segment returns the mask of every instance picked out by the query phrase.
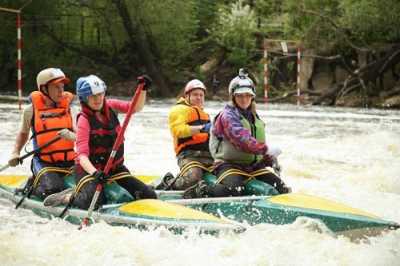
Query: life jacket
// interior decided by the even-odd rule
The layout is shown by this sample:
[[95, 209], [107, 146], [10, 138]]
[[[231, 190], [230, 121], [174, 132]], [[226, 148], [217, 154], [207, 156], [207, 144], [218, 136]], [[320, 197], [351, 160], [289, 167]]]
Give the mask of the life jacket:
[[[227, 140], [223, 137], [218, 137], [214, 134], [211, 134], [210, 139], [210, 151], [215, 161], [220, 161], [232, 163], [234, 164], [249, 165], [255, 164], [263, 159], [263, 155], [259, 155], [246, 152], [239, 149], [234, 146]], [[256, 113], [253, 113], [254, 117], [254, 123], [248, 120], [242, 115], [240, 115], [240, 121], [243, 127], [249, 130], [252, 136], [257, 139], [258, 142], [265, 143], [265, 123], [260, 119]], [[221, 113], [216, 116], [213, 123], [217, 120]]]
[[[103, 110], [103, 114], [106, 121], [100, 121], [96, 115], [96, 113], [86, 105], [82, 105], [82, 111], [78, 115], [77, 120], [80, 116], [84, 116], [88, 120], [90, 125], [89, 142], [89, 159], [90, 161], [96, 169], [104, 170], [113, 148], [114, 143], [121, 128], [117, 115], [108, 105], [106, 101], [104, 101]], [[115, 156], [111, 170], [115, 169], [123, 164], [124, 160], [124, 144], [122, 143], [119, 147]]]
[[[45, 95], [39, 91], [35, 91], [31, 93], [30, 98], [33, 107], [32, 128], [32, 137], [34, 140], [34, 146], [39, 147], [47, 143], [56, 137], [59, 130], [66, 129], [73, 130], [73, 122], [70, 110], [70, 104], [74, 97], [72, 93], [64, 92], [62, 97], [55, 107], [48, 107], [45, 103]], [[65, 162], [72, 162], [76, 155], [74, 151], [74, 141], [68, 140], [62, 138], [46, 148], [41, 149], [38, 155], [41, 160], [48, 163]]]
[[[174, 136], [174, 149], [177, 156], [180, 153], [185, 150], [202, 150], [207, 151], [209, 150], [208, 146], [209, 140], [209, 133], [205, 132], [200, 132], [188, 137], [180, 138]], [[178, 102], [175, 106], [184, 106], [181, 111], [181, 115], [187, 116], [186, 120], [188, 125], [192, 126], [203, 125], [210, 122], [209, 114], [205, 113], [202, 108], [196, 106], [190, 105], [187, 101], [182, 98]]]

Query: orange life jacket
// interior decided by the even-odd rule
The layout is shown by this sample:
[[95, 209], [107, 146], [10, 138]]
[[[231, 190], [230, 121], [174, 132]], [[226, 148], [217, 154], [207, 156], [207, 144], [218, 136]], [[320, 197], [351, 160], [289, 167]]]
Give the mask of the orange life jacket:
[[[183, 138], [179, 138], [174, 142], [175, 146], [174, 148], [177, 155], [182, 151], [187, 149], [188, 150], [202, 150], [209, 151], [208, 145], [209, 137], [209, 133], [203, 132], [199, 132], [189, 137]], [[187, 116], [188, 116], [187, 125], [203, 125], [211, 121], [210, 120], [209, 115], [200, 108], [196, 106], [189, 105], [185, 101], [177, 103], [182, 104], [188, 107]]]
[[[34, 142], [36, 146], [42, 146], [57, 136], [58, 131], [66, 128], [72, 131], [73, 129], [73, 122], [70, 110], [70, 104], [73, 99], [73, 94], [68, 92], [64, 92], [61, 100], [56, 107], [50, 107], [46, 106], [45, 101], [46, 96], [39, 91], [35, 91], [30, 94], [33, 110], [32, 127]], [[73, 161], [75, 157], [74, 146], [74, 141], [66, 140], [61, 138], [61, 139], [47, 147], [43, 148], [38, 155], [41, 160], [47, 162], [52, 163], [69, 161]]]

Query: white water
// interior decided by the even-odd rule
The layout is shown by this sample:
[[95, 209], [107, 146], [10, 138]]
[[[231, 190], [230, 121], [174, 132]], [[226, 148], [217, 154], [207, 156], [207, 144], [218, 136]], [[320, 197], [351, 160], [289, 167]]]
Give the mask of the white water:
[[[281, 226], [269, 225], [259, 225], [241, 234], [218, 236], [199, 236], [191, 232], [183, 236], [176, 236], [165, 230], [143, 232], [123, 227], [113, 227], [103, 223], [92, 226], [81, 232], [77, 227], [59, 219], [49, 220], [41, 218], [26, 210], [21, 209], [15, 210], [13, 205], [4, 200], [0, 200], [0, 265], [181, 265], [363, 265], [400, 265], [400, 230], [354, 243], [343, 237], [336, 237], [326, 232], [314, 229], [323, 227], [309, 220], [300, 220], [290, 225]], [[295, 191], [320, 196], [356, 207], [393, 221], [400, 223], [400, 111], [392, 111], [307, 107], [298, 107], [287, 105], [271, 105], [267, 107], [259, 105], [260, 115], [267, 123], [268, 141], [280, 146], [284, 152], [280, 158], [285, 180]], [[167, 125], [167, 114], [172, 102], [152, 102], [146, 106], [142, 113], [135, 114], [126, 134], [127, 166], [137, 173], [163, 175], [167, 170], [176, 173], [177, 169]], [[19, 112], [15, 104], [0, 104], [0, 147], [3, 151], [0, 155], [0, 163], [6, 163], [19, 125]], [[9, 169], [3, 173], [17, 173], [26, 174], [29, 169], [29, 159], [21, 167]], [[208, 103], [206, 108], [213, 116], [223, 107], [222, 103]]]

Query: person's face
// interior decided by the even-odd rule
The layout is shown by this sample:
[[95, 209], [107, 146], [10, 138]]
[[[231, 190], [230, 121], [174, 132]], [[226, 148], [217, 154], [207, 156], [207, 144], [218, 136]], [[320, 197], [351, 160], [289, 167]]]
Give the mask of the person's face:
[[245, 110], [246, 109], [250, 106], [253, 98], [253, 95], [249, 93], [241, 93], [239, 94], [235, 94], [234, 96], [235, 102], [240, 108]]
[[186, 99], [191, 105], [196, 106], [202, 108], [204, 105], [205, 98], [205, 94], [203, 89], [193, 89], [193, 90], [189, 92], [186, 96]]
[[60, 83], [53, 84], [53, 83], [48, 84], [47, 88], [49, 97], [55, 102], [57, 103], [60, 101], [61, 101], [64, 90], [64, 83], [60, 82]]
[[87, 103], [90, 108], [96, 111], [100, 111], [102, 109], [105, 95], [104, 91], [103, 93], [99, 93], [94, 95], [90, 95], [88, 98], [88, 102]]

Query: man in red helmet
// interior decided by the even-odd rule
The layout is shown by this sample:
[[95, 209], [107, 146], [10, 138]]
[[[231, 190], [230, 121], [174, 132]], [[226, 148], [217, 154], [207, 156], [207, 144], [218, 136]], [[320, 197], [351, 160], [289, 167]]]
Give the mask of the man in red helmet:
[[166, 175], [160, 188], [183, 190], [195, 185], [202, 179], [203, 173], [212, 165], [213, 160], [209, 151], [209, 131], [211, 125], [209, 115], [203, 110], [205, 98], [206, 88], [202, 81], [194, 79], [187, 83], [183, 91], [183, 96], [179, 98], [176, 104], [171, 110], [169, 114], [169, 128], [174, 141], [174, 148], [180, 169], [180, 174], [175, 178], [171, 175]]
[[61, 69], [55, 68], [48, 68], [39, 72], [37, 76], [37, 91], [32, 92], [30, 96], [31, 103], [24, 109], [23, 113], [21, 126], [16, 138], [14, 148], [9, 160], [9, 165], [13, 167], [17, 166], [21, 162], [19, 156], [23, 146], [27, 143], [30, 132], [32, 132], [33, 148], [36, 149], [53, 140], [59, 135], [61, 139], [46, 147], [39, 150], [32, 159], [31, 168], [33, 176], [30, 180], [29, 186], [34, 195], [42, 199], [51, 194], [64, 190], [64, 176], [70, 172], [69, 168], [73, 165], [75, 156], [74, 147], [74, 140], [75, 138], [73, 120], [71, 113], [70, 105], [73, 99], [73, 94], [64, 91], [64, 85], [70, 82]]

